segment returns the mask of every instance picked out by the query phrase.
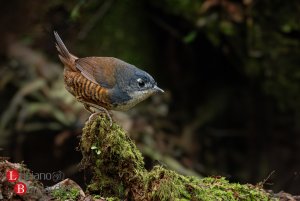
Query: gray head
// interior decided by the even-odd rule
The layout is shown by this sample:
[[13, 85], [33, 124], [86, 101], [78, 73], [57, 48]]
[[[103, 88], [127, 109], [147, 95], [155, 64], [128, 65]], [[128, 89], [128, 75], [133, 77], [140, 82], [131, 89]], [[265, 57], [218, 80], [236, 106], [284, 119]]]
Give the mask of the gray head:
[[125, 110], [129, 109], [138, 103], [144, 100], [154, 94], [160, 92], [165, 92], [158, 87], [156, 82], [153, 77], [146, 72], [134, 66], [129, 64], [122, 61], [116, 68], [115, 76], [116, 80], [116, 86], [114, 90], [112, 95], [113, 99], [112, 101], [117, 103], [117, 109], [121, 110]]

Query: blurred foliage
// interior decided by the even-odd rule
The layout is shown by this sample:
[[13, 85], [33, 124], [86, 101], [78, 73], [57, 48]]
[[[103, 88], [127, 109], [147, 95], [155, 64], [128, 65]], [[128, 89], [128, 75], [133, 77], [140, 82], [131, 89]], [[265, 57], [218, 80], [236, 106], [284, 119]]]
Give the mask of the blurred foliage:
[[[94, 55], [111, 56], [117, 57], [129, 62], [147, 69], [151, 72], [151, 66], [155, 66], [156, 62], [154, 59], [156, 53], [154, 43], [155, 45], [155, 38], [151, 34], [153, 31], [149, 25], [149, 21], [144, 14], [144, 6], [141, 1], [133, 0], [116, 1], [112, 0], [100, 1], [94, 1], [80, 1], [72, 6], [68, 7], [70, 13], [69, 18], [64, 20], [69, 21], [74, 21], [73, 23], [78, 24], [79, 30], [77, 27], [71, 35], [76, 38], [71, 45], [70, 48], [74, 54], [82, 56], [90, 56]], [[62, 27], [62, 30], [58, 29], [58, 32], [64, 34], [66, 27]], [[67, 41], [71, 39], [63, 38]]]
[[4, 149], [6, 154], [10, 152], [9, 144], [13, 144], [18, 147], [18, 152], [14, 156], [16, 160], [20, 160], [24, 157], [22, 151], [26, 134], [38, 132], [59, 132], [70, 127], [76, 127], [77, 122], [82, 120], [78, 117], [82, 110], [80, 104], [76, 102], [71, 95], [64, 90], [62, 69], [56, 64], [49, 61], [40, 53], [32, 50], [21, 42], [10, 43], [7, 53], [11, 60], [1, 68], [0, 83], [2, 96], [7, 98], [2, 99], [1, 111], [0, 128], [1, 136], [0, 147]]
[[[236, 1], [224, 0], [220, 1], [216, 0], [196, 1], [173, 1], [166, 0], [162, 1], [156, 1], [154, 4], [174, 15], [181, 16], [185, 18], [194, 25], [194, 30], [204, 31], [212, 44], [219, 48], [222, 48], [224, 53], [231, 59], [231, 64], [235, 66], [245, 73], [245, 75], [254, 81], [260, 83], [262, 89], [267, 94], [271, 95], [278, 100], [278, 103], [282, 109], [299, 109], [299, 92], [300, 81], [299, 77], [300, 71], [298, 67], [300, 60], [299, 54], [300, 52], [299, 46], [300, 28], [299, 17], [300, 4], [296, 0], [285, 4], [281, 1], [256, 1], [250, 0]], [[192, 31], [190, 37], [194, 35], [195, 31]]]

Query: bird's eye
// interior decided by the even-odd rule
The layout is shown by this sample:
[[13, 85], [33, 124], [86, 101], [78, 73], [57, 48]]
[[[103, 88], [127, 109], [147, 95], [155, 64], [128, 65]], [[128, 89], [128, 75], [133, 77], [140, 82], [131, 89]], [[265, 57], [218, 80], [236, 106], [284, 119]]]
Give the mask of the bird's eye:
[[145, 82], [140, 78], [137, 79], [137, 80], [139, 87], [143, 88], [145, 86]]

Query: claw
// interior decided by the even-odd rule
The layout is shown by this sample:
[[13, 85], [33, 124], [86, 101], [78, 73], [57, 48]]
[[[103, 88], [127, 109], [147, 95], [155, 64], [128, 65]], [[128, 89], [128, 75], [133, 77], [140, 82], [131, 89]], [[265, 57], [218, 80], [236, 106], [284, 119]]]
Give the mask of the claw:
[[88, 120], [90, 122], [91, 121], [97, 116], [102, 113], [103, 113], [103, 111], [105, 112], [110, 121], [110, 128], [112, 125], [112, 119], [110, 115], [106, 109], [104, 110], [97, 112], [91, 114]]
[[[95, 118], [95, 116], [96, 116], [100, 114], [104, 111], [109, 119], [110, 121], [110, 128], [112, 125], [112, 119], [107, 109], [103, 107], [92, 103], [86, 102], [82, 100], [79, 101], [84, 104], [85, 109], [92, 113], [89, 118], [88, 120], [89, 122]], [[101, 111], [97, 112], [91, 109], [91, 108], [95, 108], [99, 110]]]
[[95, 113], [97, 111], [92, 110], [90, 106], [91, 105], [89, 105], [85, 103], [84, 102], [84, 106], [86, 110], [92, 113]]
[[[92, 120], [97, 116], [102, 113], [105, 112], [106, 116], [109, 118], [110, 122], [110, 128], [112, 125], [112, 120], [111, 116], [106, 108], [96, 105], [87, 103], [85, 103], [86, 110], [88, 107], [89, 109], [87, 110], [89, 111], [93, 114], [91, 114], [88, 121], [90, 122]], [[101, 111], [98, 112], [94, 111], [90, 109], [90, 107], [96, 108], [97, 109]]]

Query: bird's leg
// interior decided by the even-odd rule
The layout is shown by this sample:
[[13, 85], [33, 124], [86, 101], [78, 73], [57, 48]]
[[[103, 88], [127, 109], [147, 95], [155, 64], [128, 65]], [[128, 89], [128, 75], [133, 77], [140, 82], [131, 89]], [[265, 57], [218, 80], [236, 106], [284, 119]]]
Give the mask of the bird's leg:
[[[87, 110], [92, 113], [89, 118], [89, 123], [92, 119], [93, 120], [94, 117], [104, 112], [105, 112], [110, 121], [110, 126], [112, 126], [112, 119], [107, 109], [105, 109], [105, 108], [98, 105], [93, 104], [91, 103], [83, 102], [83, 104], [86, 110]], [[97, 109], [101, 111], [98, 112], [94, 111], [90, 108], [92, 107]]]
[[105, 107], [98, 106], [97, 109], [101, 111], [97, 112], [96, 112], [90, 115], [89, 120], [90, 121], [96, 116], [104, 112], [105, 112], [110, 121], [110, 126], [112, 126], [112, 119], [107, 109], [103, 108]]
[[92, 114], [96, 112], [97, 111], [92, 110], [90, 106], [91, 105], [89, 105], [85, 103], [83, 103], [84, 106], [86, 110], [92, 113]]

